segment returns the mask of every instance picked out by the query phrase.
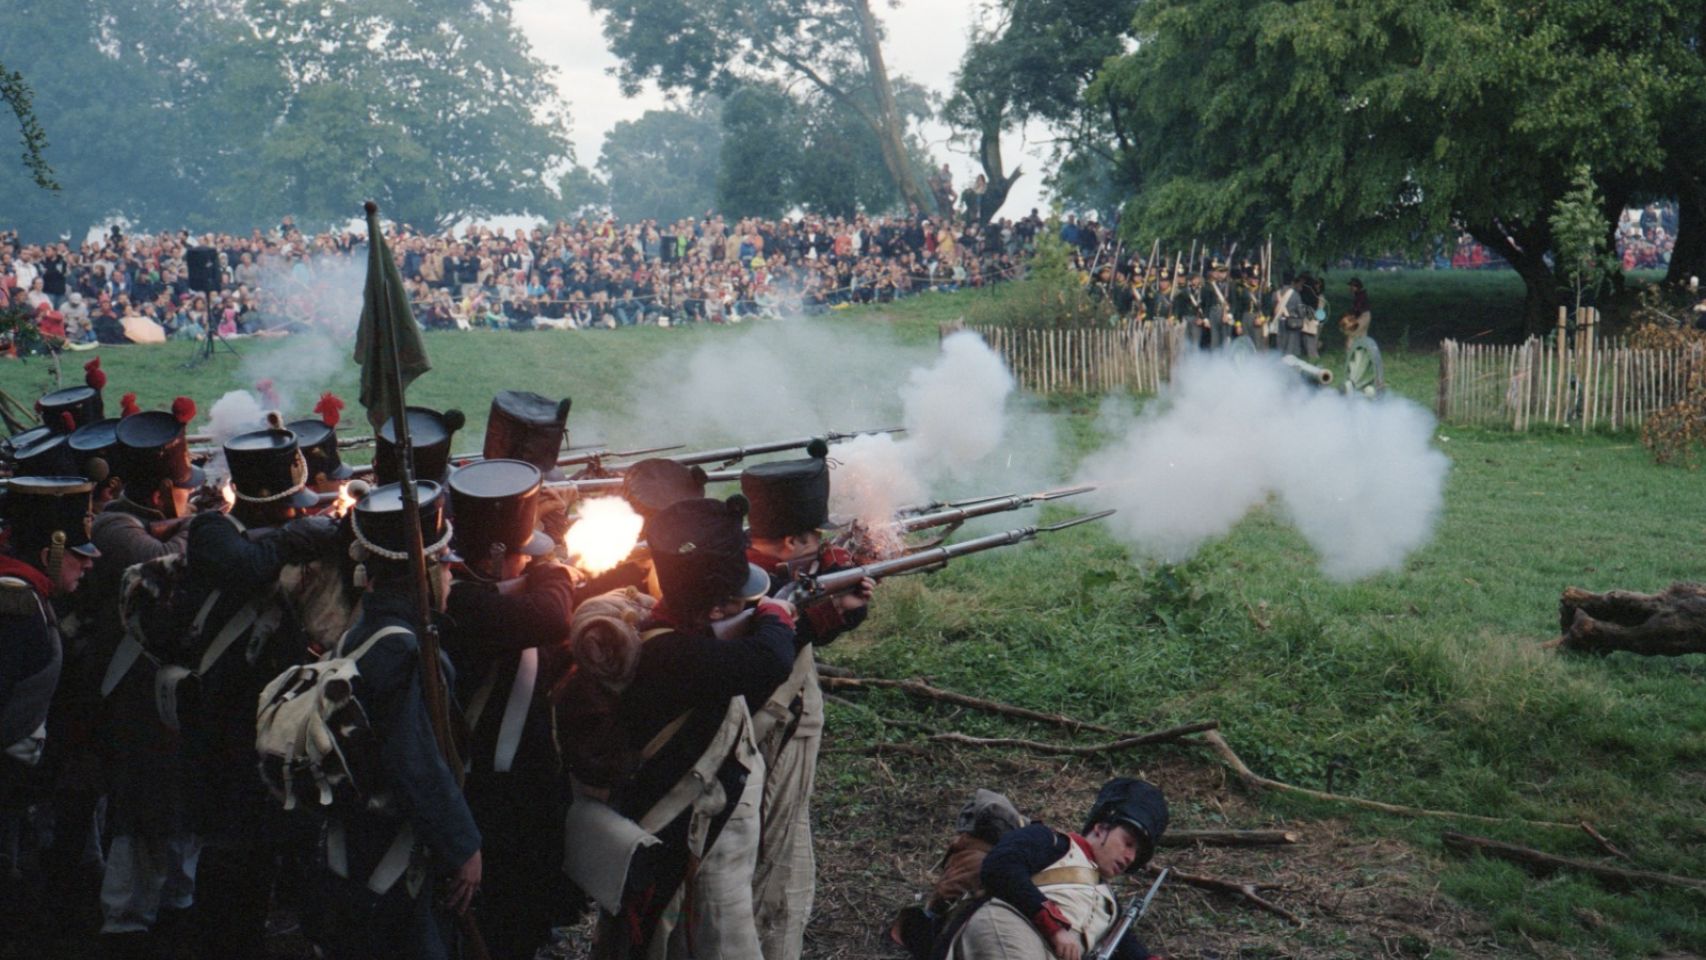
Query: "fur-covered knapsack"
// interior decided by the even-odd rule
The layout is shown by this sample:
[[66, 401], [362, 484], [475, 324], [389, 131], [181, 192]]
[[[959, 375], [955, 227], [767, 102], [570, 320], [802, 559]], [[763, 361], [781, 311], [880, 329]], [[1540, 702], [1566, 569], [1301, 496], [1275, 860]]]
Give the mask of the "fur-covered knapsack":
[[347, 634], [320, 660], [291, 667], [271, 681], [259, 697], [256, 719], [256, 743], [262, 779], [287, 811], [302, 803], [324, 807], [336, 805], [352, 809], [383, 809], [386, 799], [379, 744], [364, 708], [355, 695], [355, 681], [359, 676], [358, 661], [377, 643], [390, 636], [409, 633], [406, 628], [396, 626], [379, 629], [351, 653], [343, 653]]
[[571, 665], [552, 693], [561, 752], [569, 771], [584, 785], [607, 788], [621, 781], [632, 770], [634, 759], [614, 716], [622, 693], [632, 681], [645, 637], [638, 628], [652, 613], [656, 600], [631, 587], [595, 596], [578, 604], [571, 620], [570, 639]]

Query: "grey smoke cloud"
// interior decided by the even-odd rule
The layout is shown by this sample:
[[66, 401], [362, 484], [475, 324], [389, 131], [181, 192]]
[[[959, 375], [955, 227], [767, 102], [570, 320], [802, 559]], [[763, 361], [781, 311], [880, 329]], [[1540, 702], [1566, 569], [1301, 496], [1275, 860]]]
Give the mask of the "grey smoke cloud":
[[1449, 459], [1431, 445], [1435, 421], [1424, 408], [1394, 395], [1371, 401], [1304, 387], [1293, 373], [1267, 357], [1240, 363], [1225, 356], [1191, 357], [1165, 395], [1134, 419], [1121, 411], [1104, 417], [1103, 428], [1115, 438], [1083, 461], [1076, 481], [1100, 486], [1090, 497], [1098, 506], [1118, 508], [1108, 527], [1139, 556], [1174, 561], [1186, 559], [1206, 541], [1229, 532], [1250, 510], [1271, 500], [1317, 551], [1321, 573], [1334, 580], [1347, 581], [1398, 568], [1407, 556], [1430, 540], [1442, 506]]

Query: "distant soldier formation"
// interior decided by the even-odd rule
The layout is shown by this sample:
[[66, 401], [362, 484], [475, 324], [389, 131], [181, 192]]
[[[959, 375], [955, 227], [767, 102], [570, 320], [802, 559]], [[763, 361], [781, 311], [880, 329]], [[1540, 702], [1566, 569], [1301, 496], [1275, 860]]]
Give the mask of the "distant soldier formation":
[[[514, 390], [494, 396], [480, 454], [454, 453], [461, 413], [408, 407], [405, 445], [393, 420], [376, 432], [371, 467], [342, 463], [338, 398], [327, 393], [306, 420], [279, 416], [212, 443], [188, 433], [198, 411], [190, 400], [107, 418], [98, 359], [84, 383], [40, 398], [40, 421], [0, 447], [10, 474], [0, 495], [0, 806], [6, 955], [257, 958], [295, 951], [330, 958], [533, 957], [558, 931], [594, 914], [596, 957], [799, 960], [817, 881], [810, 808], [825, 719], [814, 651], [861, 625], [883, 577], [1026, 539], [1100, 515], [948, 544], [907, 545], [904, 535], [1083, 491], [908, 506], [882, 529], [830, 516], [831, 444], [842, 434], [606, 465], [624, 454], [566, 452], [570, 402]], [[1081, 835], [1027, 827], [993, 849], [986, 888], [1013, 909], [987, 909], [941, 939], [963, 957], [1006, 956], [1000, 945], [1026, 940], [1024, 956], [1056, 955], [1068, 941], [1087, 952], [1114, 920], [1106, 880], [1146, 860], [1166, 821], [1156, 788], [1122, 780], [1100, 801]], [[1226, 280], [1212, 278], [1208, 316], [1230, 337], [1244, 336]], [[701, 463], [738, 461], [752, 451], [788, 457], [708, 474]], [[594, 517], [613, 501], [628, 527], [603, 532]], [[740, 494], [707, 496], [717, 482], [738, 482]], [[401, 481], [405, 460], [413, 464], [414, 501]]]
[[[1092, 223], [1069, 222], [1062, 227], [1062, 239], [1075, 248], [1074, 265], [1093, 299], [1106, 305], [1123, 329], [1137, 329], [1149, 323], [1181, 322], [1189, 326], [1189, 342], [1203, 350], [1229, 350], [1238, 355], [1273, 350], [1310, 368], [1320, 357], [1321, 334], [1331, 311], [1325, 280], [1308, 272], [1284, 273], [1274, 282], [1271, 250], [1263, 249], [1255, 260], [1244, 258], [1222, 257], [1193, 248], [1189, 254], [1163, 255], [1158, 242], [1147, 257], [1126, 251], [1110, 234]], [[1378, 347], [1370, 335], [1372, 314], [1366, 289], [1359, 278], [1349, 280], [1350, 302], [1338, 322], [1346, 336], [1347, 364], [1345, 392], [1373, 398], [1385, 389]]]

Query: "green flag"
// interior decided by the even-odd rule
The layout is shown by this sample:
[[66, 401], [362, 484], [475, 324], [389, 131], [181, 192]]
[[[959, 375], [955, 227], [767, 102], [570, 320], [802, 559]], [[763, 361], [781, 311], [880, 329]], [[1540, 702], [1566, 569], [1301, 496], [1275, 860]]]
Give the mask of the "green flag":
[[[397, 393], [430, 368], [419, 327], [413, 317], [401, 277], [381, 232], [377, 205], [370, 201], [366, 205], [369, 236], [369, 259], [362, 312], [356, 336], [354, 360], [362, 368], [360, 400], [375, 431], [396, 414], [403, 400]], [[391, 337], [396, 337], [396, 351], [391, 350]], [[400, 368], [394, 376], [392, 368], [393, 362]]]

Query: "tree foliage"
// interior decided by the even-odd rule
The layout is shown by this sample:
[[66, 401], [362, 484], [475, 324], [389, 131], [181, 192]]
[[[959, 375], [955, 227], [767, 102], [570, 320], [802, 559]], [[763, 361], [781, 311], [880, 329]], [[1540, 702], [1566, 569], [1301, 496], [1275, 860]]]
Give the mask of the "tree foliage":
[[882, 54], [883, 29], [867, 0], [591, 0], [594, 9], [604, 14], [604, 33], [621, 64], [618, 75], [630, 95], [650, 79], [668, 90], [727, 95], [744, 86], [766, 83], [779, 78], [805, 83], [857, 117], [862, 133], [876, 144], [885, 168], [902, 197], [923, 207], [923, 195], [907, 155], [906, 121]]
[[1138, 0], [1002, 0], [993, 6], [993, 22], [975, 31], [942, 114], [961, 140], [973, 148], [990, 187], [982, 210], [986, 220], [995, 215], [1022, 170], [1005, 168], [999, 137], [1033, 119], [1071, 128], [1083, 120], [1083, 92], [1106, 60], [1123, 53]]
[[1121, 180], [1133, 193], [1126, 223], [1176, 240], [1196, 235], [1266, 235], [1305, 260], [1359, 250], [1419, 249], [1462, 228], [1509, 260], [1529, 285], [1531, 317], [1543, 323], [1558, 295], [1558, 280], [1546, 262], [1553, 243], [1550, 216], [1578, 163], [1592, 167], [1609, 215], [1656, 182], [1666, 162], [1661, 134], [1687, 83], [1669, 64], [1686, 14], [1680, 2], [1625, 3], [1597, 0], [1539, 5], [1513, 0], [1149, 0], [1136, 14], [1137, 48], [1103, 68], [1089, 91], [1087, 108], [1113, 135]]
[[54, 181], [51, 167], [44, 157], [47, 146], [47, 138], [34, 113], [32, 92], [23, 75], [6, 69], [4, 63], [0, 63], [0, 99], [4, 99], [18, 121], [22, 149], [21, 162], [37, 186], [46, 190], [59, 190], [58, 184]]
[[717, 205], [718, 170], [723, 138], [714, 101], [705, 101], [689, 109], [649, 110], [636, 120], [619, 122], [606, 136], [597, 166], [608, 189], [608, 203], [613, 215], [630, 222], [652, 218], [665, 223], [686, 217], [698, 217]]
[[1589, 168], [1581, 164], [1572, 175], [1570, 190], [1556, 201], [1550, 220], [1556, 255], [1556, 272], [1572, 286], [1576, 307], [1582, 306], [1584, 298], [1596, 294], [1604, 280], [1617, 269], [1608, 235], [1609, 228], [1604, 217], [1604, 204]]
[[[565, 117], [544, 65], [534, 58], [512, 20], [509, 0], [364, 0], [348, 3], [309, 3], [290, 0], [65, 0], [52, 4], [24, 4], [9, 17], [8, 35], [32, 39], [7, 51], [8, 65], [36, 83], [35, 115], [56, 144], [76, 146], [55, 153], [55, 171], [65, 188], [57, 194], [25, 198], [14, 216], [30, 234], [80, 234], [92, 224], [117, 215], [142, 226], [242, 227], [292, 212], [306, 226], [346, 221], [362, 197], [376, 197], [389, 215], [422, 227], [442, 226], [467, 216], [544, 210], [557, 200], [549, 184], [570, 159]], [[17, 171], [0, 170], [0, 190], [16, 196]]]

